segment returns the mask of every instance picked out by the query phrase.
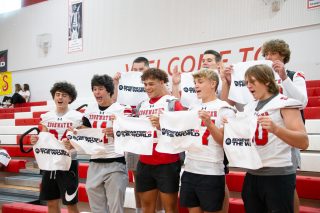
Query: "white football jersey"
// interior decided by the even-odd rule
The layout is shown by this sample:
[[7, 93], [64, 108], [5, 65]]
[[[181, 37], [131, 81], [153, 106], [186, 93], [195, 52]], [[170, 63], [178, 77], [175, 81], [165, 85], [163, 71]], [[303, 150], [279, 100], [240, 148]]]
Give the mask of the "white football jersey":
[[[223, 162], [224, 158], [224, 153], [222, 145], [218, 144], [211, 135], [206, 126], [202, 124], [203, 132], [202, 141], [203, 146], [202, 146], [200, 151], [190, 151], [186, 153], [185, 167], [185, 171], [199, 174], [212, 175], [224, 175], [224, 166]], [[220, 128], [222, 121], [222, 117], [231, 117], [235, 116], [235, 110], [227, 102], [217, 99], [207, 103], [201, 103], [193, 106], [189, 110], [205, 110], [211, 114], [211, 119], [218, 128]]]
[[[263, 167], [281, 167], [292, 166], [291, 153], [291, 146], [289, 145], [273, 134], [264, 129], [263, 130], [258, 123], [254, 138], [256, 148], [259, 154], [262, 161]], [[291, 99], [281, 94], [279, 94], [266, 104], [263, 108], [258, 111], [255, 111], [258, 101], [251, 102], [245, 106], [244, 111], [246, 113], [254, 113], [255, 116], [268, 115], [272, 120], [275, 123], [281, 127], [285, 127], [280, 110], [283, 108], [302, 108], [301, 102], [294, 99]]]
[[153, 104], [150, 104], [148, 100], [143, 101], [140, 105], [138, 110], [140, 111], [138, 113], [139, 117], [148, 117], [152, 115], [158, 115], [163, 111], [173, 111], [169, 109], [169, 102], [174, 100], [178, 100], [174, 97], [169, 95], [164, 95], [166, 96], [162, 96], [158, 101]]
[[70, 127], [76, 128], [82, 125], [82, 120], [83, 114], [75, 110], [70, 110], [61, 116], [57, 115], [56, 111], [50, 111], [46, 113], [41, 115], [41, 124], [47, 127], [48, 131], [52, 134], [59, 140], [66, 136], [67, 129]]
[[[158, 101], [153, 104], [150, 104], [148, 99], [142, 102], [141, 103], [138, 109], [138, 116], [141, 117], [149, 117], [153, 115], [157, 116], [163, 111], [174, 111], [169, 109], [169, 102], [174, 100], [178, 100], [173, 96], [168, 95], [162, 96]], [[159, 135], [161, 134], [159, 130], [155, 130], [157, 131], [157, 136], [159, 133]], [[155, 144], [157, 141], [157, 139], [155, 139]]]
[[[95, 104], [88, 106], [84, 113], [84, 117], [88, 119], [90, 123], [92, 128], [101, 128], [101, 132], [103, 128], [112, 127], [112, 123], [111, 116], [119, 114], [124, 115], [129, 110], [131, 114], [131, 110], [130, 107], [126, 107], [118, 103], [114, 103], [105, 110], [100, 110], [98, 104]], [[104, 140], [104, 145], [106, 150], [106, 154], [94, 155], [91, 156], [91, 159], [104, 158], [113, 158], [122, 157], [124, 156], [116, 153], [115, 153], [113, 137], [106, 137], [105, 135]]]

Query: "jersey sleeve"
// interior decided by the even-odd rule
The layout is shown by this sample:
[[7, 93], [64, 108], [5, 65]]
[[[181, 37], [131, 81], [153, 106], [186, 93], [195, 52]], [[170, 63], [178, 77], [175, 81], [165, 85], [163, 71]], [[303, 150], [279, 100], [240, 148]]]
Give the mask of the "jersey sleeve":
[[302, 103], [304, 109], [306, 107], [308, 100], [306, 85], [305, 79], [304, 78], [304, 74], [301, 72], [296, 72], [294, 76], [292, 82], [291, 79], [289, 77], [285, 80], [282, 83], [282, 85], [287, 94], [286, 95], [290, 98], [292, 98], [298, 100]]

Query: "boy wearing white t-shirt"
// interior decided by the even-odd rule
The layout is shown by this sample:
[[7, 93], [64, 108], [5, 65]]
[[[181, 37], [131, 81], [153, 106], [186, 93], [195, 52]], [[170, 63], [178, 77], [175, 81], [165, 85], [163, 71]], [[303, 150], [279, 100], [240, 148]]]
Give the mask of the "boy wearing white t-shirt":
[[190, 212], [222, 212], [224, 198], [225, 196], [225, 187], [224, 154], [222, 145], [223, 143], [223, 129], [219, 128], [222, 123], [222, 118], [231, 117], [235, 115], [235, 111], [228, 103], [218, 99], [215, 92], [219, 83], [219, 78], [214, 70], [206, 69], [201, 69], [201, 70], [193, 74], [197, 96], [201, 99], [201, 103], [194, 105], [189, 109], [199, 111], [199, 116], [202, 120], [202, 125], [205, 130], [202, 139], [202, 143], [203, 145], [200, 151], [190, 151], [186, 153], [185, 166], [185, 170], [181, 178], [180, 205], [188, 208]]

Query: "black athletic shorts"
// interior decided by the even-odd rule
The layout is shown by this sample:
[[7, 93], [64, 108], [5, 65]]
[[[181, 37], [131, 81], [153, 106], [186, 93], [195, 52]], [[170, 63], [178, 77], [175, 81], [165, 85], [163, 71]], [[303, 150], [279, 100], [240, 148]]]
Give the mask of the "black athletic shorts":
[[136, 192], [144, 192], [149, 191], [155, 189], [159, 189], [160, 192], [167, 193], [174, 193], [179, 191], [179, 185], [181, 165], [180, 161], [168, 164], [155, 165], [151, 165], [145, 164], [139, 161], [137, 165], [136, 178]]
[[225, 194], [225, 175], [205, 175], [192, 173], [184, 171], [181, 179], [180, 200], [180, 206], [189, 208], [196, 207], [200, 207], [203, 211], [214, 212], [222, 210]]
[[72, 205], [78, 203], [78, 186], [79, 182], [78, 173], [78, 161], [73, 159], [69, 171], [42, 171], [43, 177], [42, 175], [42, 180], [40, 192], [40, 200], [53, 200], [61, 198], [64, 205]]
[[286, 213], [293, 213], [294, 209], [293, 205], [294, 201], [294, 194], [296, 178], [296, 174], [284, 175], [264, 176], [252, 175], [247, 172], [244, 182], [242, 192], [242, 198], [244, 202], [245, 209], [247, 213], [265, 213], [269, 212]]

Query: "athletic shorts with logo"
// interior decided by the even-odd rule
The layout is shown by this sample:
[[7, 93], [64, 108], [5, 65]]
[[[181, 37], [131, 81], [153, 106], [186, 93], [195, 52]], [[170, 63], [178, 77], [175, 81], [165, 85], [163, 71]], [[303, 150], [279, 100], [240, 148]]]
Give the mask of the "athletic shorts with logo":
[[40, 194], [40, 200], [53, 200], [61, 198], [64, 205], [72, 205], [78, 203], [78, 186], [79, 182], [78, 173], [78, 161], [73, 159], [69, 171], [42, 171], [43, 177], [42, 175], [42, 180]]

